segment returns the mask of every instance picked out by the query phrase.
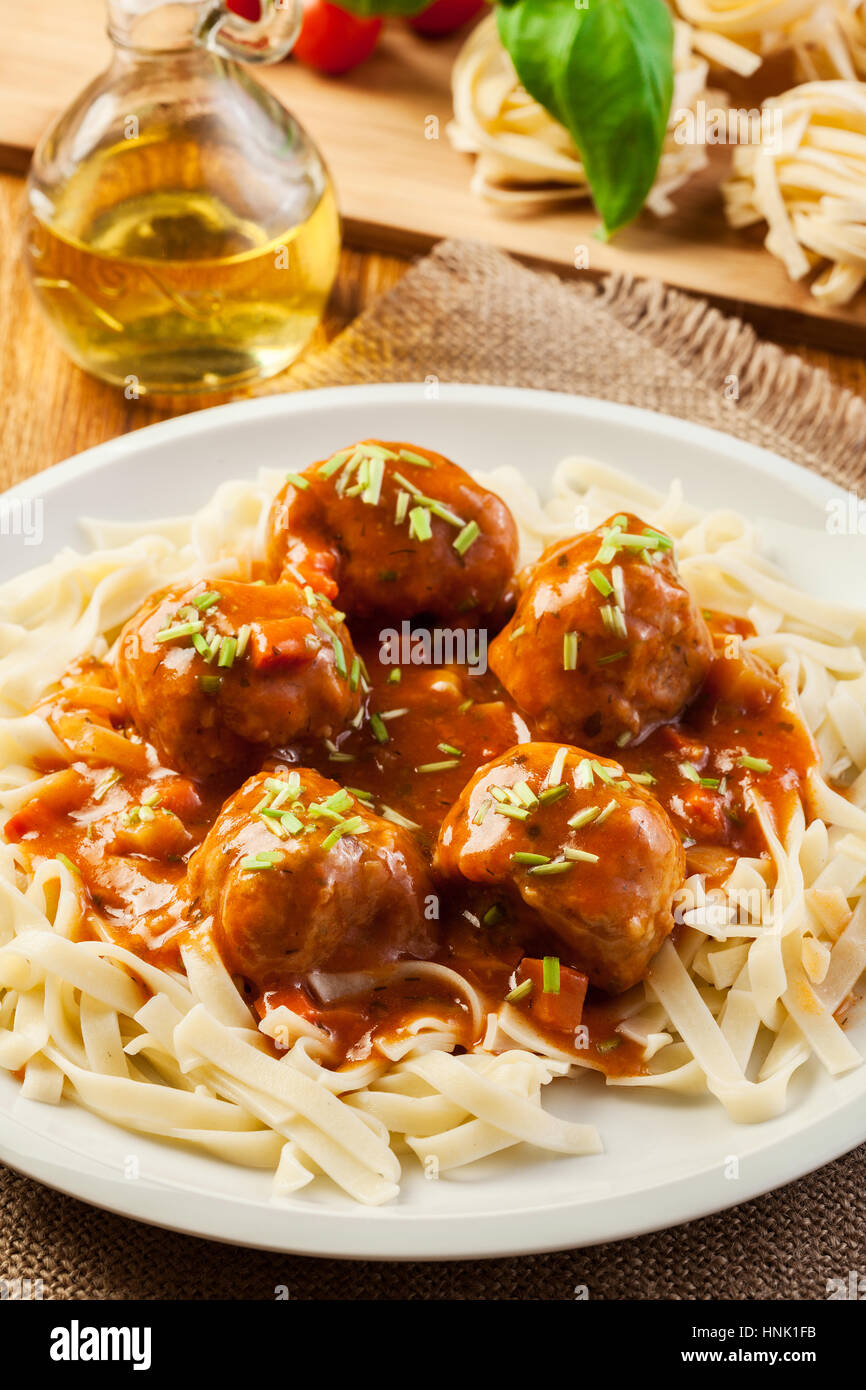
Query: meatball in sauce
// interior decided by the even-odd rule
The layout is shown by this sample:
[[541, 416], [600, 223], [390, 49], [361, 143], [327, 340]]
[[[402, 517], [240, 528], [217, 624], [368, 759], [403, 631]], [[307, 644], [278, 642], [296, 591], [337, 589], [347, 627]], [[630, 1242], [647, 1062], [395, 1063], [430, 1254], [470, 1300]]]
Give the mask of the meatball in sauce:
[[516, 702], [545, 734], [591, 748], [610, 748], [640, 741], [657, 727], [676, 718], [698, 692], [709, 668], [713, 648], [706, 622], [679, 577], [670, 538], [631, 515], [620, 514], [593, 532], [551, 545], [530, 569], [514, 616], [492, 644], [489, 655], [492, 668]]
[[520, 900], [562, 941], [565, 958], [588, 976], [590, 983], [614, 994], [628, 989], [643, 977], [653, 955], [673, 928], [672, 899], [684, 878], [685, 857], [681, 841], [661, 806], [612, 761], [593, 757], [581, 749], [533, 742], [516, 748], [476, 771], [444, 821], [436, 850], [435, 868], [447, 878], [505, 887], [510, 897]]
[[166, 590], [150, 599], [125, 627], [120, 640], [117, 669], [120, 694], [139, 731], [153, 743], [165, 764], [200, 779], [249, 769], [271, 749], [298, 737], [328, 737], [343, 728], [360, 710], [360, 696], [351, 676], [355, 653], [342, 617], [324, 597], [290, 582], [271, 585], [246, 584], [222, 579]]
[[425, 613], [451, 621], [473, 622], [497, 613], [504, 617], [512, 583], [518, 545], [516, 525], [506, 504], [442, 454], [398, 443], [365, 441], [291, 476], [275, 500], [269, 517], [267, 559], [272, 578], [288, 572], [335, 598], [352, 618], [402, 619]]
[[426, 866], [419, 849], [404, 829], [380, 817], [340, 785], [307, 768], [282, 769], [253, 776], [226, 802], [207, 836], [190, 860], [184, 891], [191, 923], [212, 917], [214, 937], [229, 968], [262, 989], [275, 978], [327, 968], [374, 971], [404, 955], [423, 960], [432, 954], [435, 942], [424, 914], [425, 899], [431, 890]]

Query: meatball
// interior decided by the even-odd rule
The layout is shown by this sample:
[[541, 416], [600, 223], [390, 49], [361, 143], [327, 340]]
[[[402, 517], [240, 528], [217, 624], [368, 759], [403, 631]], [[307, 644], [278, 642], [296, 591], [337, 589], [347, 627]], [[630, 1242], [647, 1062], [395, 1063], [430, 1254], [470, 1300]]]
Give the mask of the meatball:
[[269, 519], [267, 560], [274, 578], [286, 572], [335, 597], [351, 616], [407, 619], [420, 614], [452, 619], [498, 612], [503, 619], [510, 596], [518, 545], [516, 526], [507, 505], [442, 455], [414, 447], [368, 440], [309, 467], [304, 474], [292, 474], [274, 501]]
[[440, 831], [434, 866], [444, 876], [496, 887], [529, 907], [539, 927], [551, 931], [563, 942], [566, 961], [587, 975], [591, 983], [614, 994], [630, 988], [644, 976], [651, 959], [673, 927], [672, 900], [685, 875], [684, 848], [664, 809], [613, 761], [591, 757], [582, 750], [543, 742], [518, 746], [478, 770], [448, 814]]
[[125, 627], [120, 639], [117, 667], [119, 692], [140, 732], [154, 744], [163, 762], [199, 780], [234, 770], [246, 770], [266, 750], [303, 736], [331, 736], [359, 712], [361, 699], [351, 639], [341, 619], [328, 600], [292, 583], [259, 586], [220, 579], [167, 590], [152, 597]]
[[673, 720], [697, 693], [709, 669], [713, 648], [707, 624], [678, 575], [671, 540], [634, 516], [618, 515], [591, 533], [553, 544], [527, 573], [525, 586], [512, 619], [490, 646], [490, 666], [518, 704], [544, 734], [597, 748], [639, 740], [663, 723]]
[[276, 770], [252, 776], [225, 804], [207, 836], [190, 860], [185, 888], [188, 917], [193, 923], [212, 916], [215, 940], [228, 967], [261, 988], [279, 978], [327, 967], [344, 970], [373, 969], [401, 956], [426, 959], [433, 952], [432, 924], [424, 919], [425, 895], [431, 892], [426, 866], [418, 846], [406, 830], [380, 817], [342, 787], [308, 768]]

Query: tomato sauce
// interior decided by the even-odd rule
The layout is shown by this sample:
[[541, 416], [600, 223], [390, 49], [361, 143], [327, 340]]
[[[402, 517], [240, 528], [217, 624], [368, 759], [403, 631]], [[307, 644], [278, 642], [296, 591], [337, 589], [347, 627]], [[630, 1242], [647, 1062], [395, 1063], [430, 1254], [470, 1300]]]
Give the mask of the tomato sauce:
[[[212, 825], [233, 785], [201, 784], [160, 765], [154, 749], [139, 737], [119, 699], [113, 670], [97, 661], [78, 662], [37, 707], [68, 749], [68, 761], [49, 762], [39, 770], [51, 780], [5, 824], [6, 839], [19, 844], [33, 863], [62, 855], [81, 877], [86, 932], [110, 938], [161, 965], [175, 965], [187, 931], [177, 892], [191, 854]], [[707, 615], [717, 652], [708, 678], [697, 699], [678, 722], [658, 729], [639, 745], [610, 751], [666, 807], [694, 862], [721, 880], [739, 855], [767, 855], [760, 825], [750, 802], [751, 788], [759, 791], [782, 828], [818, 757], [811, 738], [789, 709], [776, 678], [740, 650], [750, 625], [719, 615]], [[377, 812], [386, 807], [405, 820], [429, 855], [445, 814], [478, 766], [534, 736], [533, 729], [491, 673], [456, 665], [382, 662], [379, 633], [359, 629], [353, 640], [369, 671], [368, 711], [378, 714], [330, 742], [299, 743], [272, 753], [269, 760], [312, 767], [364, 796]], [[539, 929], [529, 910], [504, 902], [496, 890], [467, 885], [443, 890], [439, 902], [440, 961], [470, 981], [491, 1013], [520, 985], [522, 960], [555, 956], [568, 969], [567, 948]], [[284, 1002], [329, 1032], [337, 1060], [368, 1056], [372, 1043], [430, 1008], [451, 1019], [467, 1049], [479, 1041], [460, 990], [411, 971], [360, 996], [322, 1002], [306, 979], [291, 976], [262, 995], [247, 987], [248, 1002], [260, 1015]], [[513, 1004], [560, 1048], [571, 1049], [576, 1025], [588, 1029], [581, 1060], [613, 1076], [641, 1072], [640, 1048], [614, 1031], [624, 1015], [622, 1002], [591, 990], [571, 1019], [539, 1019], [530, 999], [517, 997]]]

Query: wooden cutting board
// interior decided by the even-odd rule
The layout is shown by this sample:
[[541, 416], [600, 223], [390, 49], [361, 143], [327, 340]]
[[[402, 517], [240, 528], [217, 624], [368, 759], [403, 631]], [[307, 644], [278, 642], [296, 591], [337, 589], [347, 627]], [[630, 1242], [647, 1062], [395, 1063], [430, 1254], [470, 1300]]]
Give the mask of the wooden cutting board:
[[[258, 71], [261, 77], [297, 115], [322, 148], [335, 178], [348, 242], [371, 250], [415, 253], [448, 236], [487, 240], [530, 261], [574, 273], [576, 249], [586, 248], [591, 276], [617, 269], [701, 293], [739, 311], [777, 336], [855, 352], [866, 350], [866, 292], [847, 309], [824, 309], [763, 249], [761, 232], [734, 233], [724, 226], [719, 185], [727, 166], [728, 150], [716, 148], [711, 165], [678, 194], [676, 214], [661, 221], [647, 214], [607, 245], [594, 238], [598, 223], [594, 212], [582, 204], [541, 214], [507, 215], [486, 206], [469, 192], [471, 158], [453, 151], [445, 131], [451, 112], [449, 73], [462, 39], [423, 40], [398, 20], [390, 22], [374, 58], [345, 78], [327, 79], [292, 61]], [[23, 170], [38, 139], [54, 117], [108, 61], [103, 0], [0, 0], [0, 166]]]

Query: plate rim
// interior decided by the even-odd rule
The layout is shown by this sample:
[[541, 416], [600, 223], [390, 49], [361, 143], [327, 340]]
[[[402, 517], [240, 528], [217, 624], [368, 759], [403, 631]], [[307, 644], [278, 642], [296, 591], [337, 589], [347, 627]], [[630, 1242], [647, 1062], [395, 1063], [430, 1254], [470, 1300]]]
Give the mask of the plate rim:
[[[155, 1180], [128, 1181], [90, 1171], [84, 1166], [52, 1158], [57, 1142], [28, 1125], [0, 1102], [9, 1129], [0, 1136], [0, 1160], [25, 1176], [116, 1215], [206, 1239], [313, 1257], [402, 1261], [498, 1258], [576, 1248], [634, 1237], [712, 1215], [779, 1188], [844, 1155], [866, 1139], [866, 1110], [861, 1092], [840, 1103], [829, 1116], [819, 1114], [794, 1134], [780, 1137], [749, 1157], [751, 1179], [737, 1181], [736, 1196], [710, 1191], [708, 1168], [618, 1197], [612, 1221], [609, 1203], [519, 1208], [509, 1213], [506, 1232], [502, 1212], [414, 1213], [400, 1207], [348, 1209], [315, 1205], [267, 1205]], [[336, 410], [363, 398], [365, 404], [431, 403], [424, 382], [358, 384], [280, 393], [225, 403], [153, 423], [89, 448], [24, 479], [0, 495], [8, 499], [42, 495], [139, 452], [244, 421]], [[436, 402], [560, 412], [720, 452], [797, 491], [815, 506], [846, 492], [846, 488], [771, 451], [709, 426], [614, 401], [520, 387], [440, 383]]]

